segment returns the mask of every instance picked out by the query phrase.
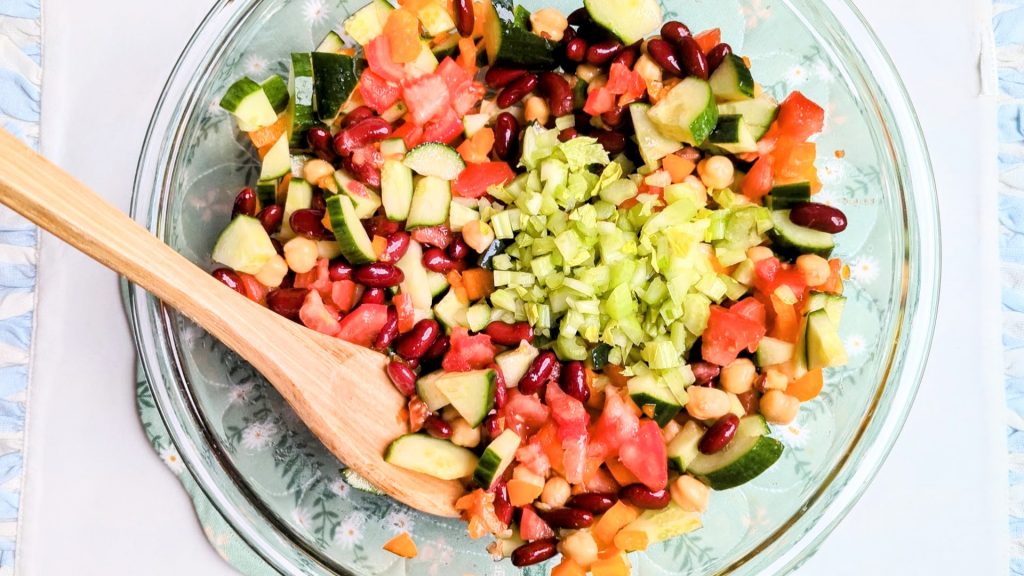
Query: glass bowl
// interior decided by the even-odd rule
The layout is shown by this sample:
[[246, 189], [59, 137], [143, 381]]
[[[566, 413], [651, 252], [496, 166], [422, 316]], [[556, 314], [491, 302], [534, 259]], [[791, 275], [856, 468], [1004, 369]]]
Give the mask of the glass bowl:
[[[934, 185], [923, 139], [908, 97], [892, 65], [858, 12], [845, 0], [673, 0], [665, 6], [666, 17], [682, 19], [695, 30], [721, 26], [725, 40], [752, 60], [755, 77], [777, 96], [799, 88], [828, 110], [818, 166], [825, 187], [818, 199], [842, 208], [849, 215], [850, 228], [839, 236], [837, 253], [852, 268], [842, 335], [850, 354], [850, 365], [828, 373], [824, 394], [803, 407], [796, 423], [773, 431], [788, 447], [779, 463], [755, 481], [738, 489], [713, 493], [703, 529], [632, 556], [636, 574], [783, 574], [807, 558], [856, 501], [888, 454], [912, 404], [929, 348], [938, 293], [939, 240]], [[469, 540], [461, 523], [426, 516], [359, 488], [254, 370], [196, 326], [134, 286], [129, 296], [134, 334], [156, 402], [185, 464], [216, 508], [247, 543], [275, 569], [290, 574], [502, 575], [520, 573], [507, 562], [494, 563], [485, 552], [485, 541]], [[212, 243], [228, 220], [235, 192], [256, 179], [257, 163], [251, 149], [239, 140], [232, 120], [216, 106], [225, 88], [241, 75], [285, 74], [290, 52], [311, 50], [320, 38], [366, 0], [220, 0], [203, 22], [175, 67], [155, 112], [140, 160], [132, 209], [134, 218], [195, 263], [209, 269]], [[415, 560], [397, 560], [380, 546], [402, 529], [411, 532], [421, 551]], [[567, 13], [579, 5], [578, 0], [526, 0], [527, 8], [553, 4]], [[523, 570], [527, 574], [547, 573], [544, 565]]]

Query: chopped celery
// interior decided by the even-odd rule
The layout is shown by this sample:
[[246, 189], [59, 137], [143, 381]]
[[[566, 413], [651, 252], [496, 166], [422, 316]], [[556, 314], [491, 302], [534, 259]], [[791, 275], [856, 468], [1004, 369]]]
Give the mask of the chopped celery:
[[577, 337], [573, 338], [560, 335], [554, 344], [554, 350], [559, 357], [568, 360], [577, 360], [582, 361], [587, 359], [587, 349], [582, 339]]
[[646, 344], [642, 351], [642, 356], [652, 370], [661, 370], [678, 367], [682, 361], [672, 342], [666, 339], [657, 339]]

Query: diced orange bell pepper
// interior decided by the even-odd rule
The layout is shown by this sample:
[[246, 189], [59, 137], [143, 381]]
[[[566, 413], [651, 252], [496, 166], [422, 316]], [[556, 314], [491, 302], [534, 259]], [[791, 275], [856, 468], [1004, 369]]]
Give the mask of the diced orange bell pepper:
[[774, 313], [774, 322], [770, 334], [772, 337], [792, 343], [796, 342], [799, 336], [799, 326], [800, 322], [793, 305], [785, 303], [774, 294], [770, 296]]
[[811, 400], [819, 395], [823, 387], [823, 369], [817, 369], [808, 372], [802, 377], [789, 383], [786, 389], [786, 394], [798, 398], [802, 403]]
[[397, 63], [406, 63], [414, 61], [419, 55], [423, 48], [419, 36], [420, 24], [415, 12], [404, 7], [390, 12], [382, 33], [387, 37], [392, 59]]
[[522, 480], [516, 479], [512, 479], [507, 482], [507, 489], [511, 505], [515, 507], [525, 506], [532, 503], [539, 497], [543, 490], [543, 484], [539, 485]]
[[404, 558], [413, 558], [417, 556], [417, 546], [408, 533], [403, 532], [398, 535], [387, 542], [383, 547], [383, 549]]
[[486, 127], [477, 132], [470, 138], [464, 141], [457, 149], [461, 157], [469, 164], [477, 164], [489, 161], [489, 155], [495, 141], [495, 137], [493, 129]]
[[249, 133], [250, 138], [257, 149], [261, 149], [275, 144], [285, 132], [288, 126], [289, 118], [287, 115], [282, 115], [274, 124], [254, 131]]
[[649, 538], [647, 532], [640, 530], [636, 530], [624, 529], [614, 536], [614, 546], [619, 549], [628, 552], [639, 551], [646, 550], [649, 544]]
[[638, 478], [622, 464], [617, 458], [613, 457], [606, 460], [605, 464], [616, 481], [623, 486], [639, 482]]
[[822, 291], [834, 294], [842, 294], [843, 290], [843, 265], [841, 260], [834, 258], [829, 261], [831, 272], [829, 279], [819, 288]]
[[387, 246], [387, 239], [381, 236], [374, 235], [372, 239], [372, 246], [375, 254], [378, 260], [386, 252]]
[[627, 504], [619, 500], [615, 505], [603, 514], [592, 529], [592, 533], [599, 544], [608, 545], [612, 543], [616, 534], [624, 527], [636, 519], [639, 515], [638, 510]]
[[561, 563], [551, 570], [551, 576], [586, 576], [586, 570], [574, 561], [568, 558], [563, 558]]
[[673, 183], [679, 183], [684, 181], [686, 177], [691, 175], [696, 167], [695, 163], [691, 161], [674, 154], [669, 154], [662, 159], [662, 165], [669, 174]]
[[629, 378], [623, 375], [622, 367], [613, 364], [609, 364], [604, 368], [604, 373], [609, 379], [613, 385], [620, 388], [626, 386]]
[[703, 52], [706, 54], [712, 50], [716, 46], [721, 43], [721, 32], [720, 28], [714, 28], [698, 34], [694, 37]]
[[490, 295], [494, 290], [493, 273], [489, 270], [482, 268], [474, 268], [462, 272], [462, 280], [467, 296], [470, 301], [475, 301], [480, 300]]
[[631, 567], [625, 554], [620, 552], [608, 558], [601, 559], [593, 563], [590, 568], [592, 576], [629, 576]]
[[462, 275], [456, 270], [452, 270], [447, 274], [446, 278], [452, 290], [454, 291], [457, 298], [462, 304], [469, 304], [469, 298], [463, 282]]
[[477, 71], [476, 65], [478, 49], [474, 41], [469, 38], [461, 38], [458, 43], [459, 51], [459, 55], [456, 61], [458, 65], [471, 74], [475, 75]]

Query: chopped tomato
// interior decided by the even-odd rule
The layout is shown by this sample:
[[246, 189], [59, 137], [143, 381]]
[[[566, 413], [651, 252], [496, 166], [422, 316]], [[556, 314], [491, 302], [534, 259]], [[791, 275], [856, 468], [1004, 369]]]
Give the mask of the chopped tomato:
[[804, 142], [813, 135], [821, 132], [824, 126], [824, 109], [804, 96], [800, 91], [794, 91], [781, 103], [776, 121], [781, 137], [797, 142]]
[[252, 275], [242, 273], [238, 273], [246, 297], [255, 302], [260, 303], [265, 303], [265, 299], [270, 289], [262, 284]]
[[716, 46], [721, 43], [721, 32], [720, 28], [714, 28], [698, 34], [694, 37], [703, 52], [706, 54], [712, 50]]
[[402, 138], [408, 150], [423, 142], [423, 128], [410, 121], [404, 123], [400, 126], [392, 133], [392, 137], [398, 138]]
[[589, 93], [583, 111], [592, 116], [597, 116], [605, 112], [612, 110], [615, 106], [615, 95], [605, 87], [601, 87]]
[[452, 191], [455, 196], [470, 198], [478, 198], [487, 194], [487, 190], [490, 186], [503, 185], [515, 179], [515, 173], [506, 162], [496, 161], [469, 165], [460, 173], [453, 186]]
[[448, 89], [450, 94], [456, 94], [466, 85], [473, 82], [473, 74], [461, 67], [450, 57], [445, 57], [439, 64], [435, 71], [436, 75], [443, 79]]
[[450, 348], [442, 362], [443, 370], [451, 372], [464, 372], [472, 370], [485, 368], [493, 362], [496, 351], [489, 335], [479, 334], [470, 337], [468, 331], [465, 327], [456, 327], [450, 336]]
[[704, 360], [722, 366], [727, 365], [736, 359], [739, 353], [744, 349], [756, 349], [757, 345], [766, 332], [765, 326], [720, 306], [712, 305], [707, 328], [702, 336], [702, 355]]
[[412, 232], [412, 239], [420, 243], [444, 249], [451, 243], [451, 233], [449, 228], [445, 225], [435, 226], [436, 227], [419, 228]]
[[405, 76], [405, 71], [402, 65], [395, 62], [392, 57], [391, 50], [388, 39], [382, 35], [372, 40], [365, 46], [364, 50], [369, 68], [379, 75], [383, 78], [395, 82], [401, 82]]
[[842, 294], [843, 290], [843, 284], [842, 271], [843, 265], [841, 260], [833, 257], [829, 262], [831, 273], [829, 278], [819, 289], [822, 291], [835, 294]]
[[547, 404], [551, 409], [551, 416], [558, 425], [558, 437], [561, 441], [564, 450], [563, 461], [566, 480], [573, 484], [582, 482], [586, 464], [589, 416], [582, 402], [563, 392], [557, 382], [549, 382], [546, 388], [545, 399]]
[[766, 323], [766, 308], [763, 303], [752, 297], [748, 297], [736, 303], [730, 307], [730, 310], [744, 317], [763, 325]]
[[415, 12], [401, 8], [389, 13], [382, 34], [387, 38], [393, 59], [397, 63], [407, 63], [416, 60], [422, 50], [419, 34], [419, 20]]
[[620, 446], [629, 438], [635, 436], [639, 426], [639, 419], [637, 415], [618, 393], [611, 392], [607, 390], [604, 408], [593, 430], [589, 454], [599, 458], [606, 459], [617, 454]]
[[668, 476], [666, 446], [660, 428], [656, 422], [645, 419], [640, 424], [637, 434], [625, 442], [619, 450], [619, 461], [646, 486], [652, 490], [661, 490], [667, 487]]
[[748, 198], [755, 201], [759, 200], [770, 192], [773, 184], [773, 162], [772, 157], [767, 155], [759, 158], [754, 164], [743, 180], [742, 189], [742, 193]]
[[461, 517], [469, 524], [469, 536], [475, 539], [490, 534], [496, 535], [505, 531], [507, 527], [498, 517], [495, 510], [494, 501], [495, 495], [482, 489], [478, 489], [461, 497], [455, 502], [455, 509], [460, 512]]
[[348, 280], [332, 281], [331, 300], [342, 312], [349, 312], [357, 301], [356, 297], [358, 285], [352, 281]]
[[520, 529], [520, 535], [524, 540], [528, 542], [550, 538], [554, 538], [555, 534], [551, 527], [537, 515], [532, 506], [527, 506], [522, 508], [522, 512], [519, 525]]
[[564, 461], [565, 450], [563, 448], [562, 443], [558, 438], [558, 424], [549, 418], [540, 429], [529, 441], [538, 443], [547, 457], [552, 469], [557, 473], [561, 475], [565, 474]]
[[476, 132], [472, 137], [465, 140], [457, 149], [460, 155], [467, 164], [478, 164], [487, 162], [495, 141], [495, 137], [493, 129], [486, 127]]
[[535, 435], [528, 443], [522, 444], [516, 452], [515, 457], [516, 461], [534, 473], [542, 477], [546, 477], [551, 468], [551, 463], [546, 453], [542, 444], [543, 439]]
[[438, 142], [446, 144], [450, 144], [462, 134], [463, 130], [463, 126], [459, 116], [451, 106], [446, 106], [439, 115], [428, 121], [424, 128], [422, 142]]
[[449, 101], [450, 97], [447, 86], [444, 80], [436, 74], [427, 74], [415, 79], [407, 80], [403, 85], [403, 100], [409, 109], [409, 118], [415, 123], [422, 126], [432, 119], [445, 113], [446, 109], [450, 109]]
[[341, 330], [337, 317], [326, 308], [319, 292], [310, 289], [299, 312], [299, 318], [306, 327], [329, 336], [333, 336], [338, 335]]
[[[620, 485], [609, 471], [603, 467], [598, 467], [584, 479], [584, 487], [588, 492], [603, 493], [617, 493], [620, 487]], [[590, 467], [588, 459], [588, 472]], [[600, 460], [596, 464], [601, 465]]]
[[757, 262], [754, 267], [754, 286], [760, 291], [767, 295], [772, 295], [779, 286], [785, 285], [789, 287], [798, 300], [803, 300], [807, 288], [806, 281], [801, 273], [796, 268], [788, 268], [781, 263], [778, 258], [772, 257]]
[[387, 306], [378, 304], [362, 304], [342, 319], [340, 323], [340, 330], [336, 335], [342, 339], [366, 347], [370, 347], [380, 332], [387, 320]]
[[396, 309], [398, 322], [398, 329], [400, 333], [405, 333], [411, 330], [416, 322], [412, 299], [408, 294], [401, 293], [393, 297], [392, 301]]
[[308, 272], [303, 274], [297, 274], [293, 286], [297, 288], [307, 288], [318, 291], [324, 298], [330, 298], [332, 294], [332, 287], [329, 275], [329, 260], [322, 258], [317, 261], [316, 266]]
[[605, 86], [609, 92], [615, 95], [621, 95], [618, 104], [622, 106], [637, 100], [643, 95], [646, 90], [646, 83], [639, 73], [631, 70], [622, 63], [613, 63], [610, 70], [609, 79]]
[[[816, 144], [812, 142], [793, 143], [788, 140], [781, 140], [772, 152], [774, 184], [779, 185], [806, 181], [816, 185], [820, 184], [818, 179], [817, 170], [814, 164], [817, 156]], [[811, 191], [816, 192], [817, 188]]]
[[523, 395], [513, 388], [509, 390], [508, 399], [501, 412], [505, 418], [505, 423], [507, 427], [516, 431], [523, 437], [528, 433], [538, 430], [547, 423], [551, 410], [546, 406], [534, 395]]
[[422, 429], [427, 417], [431, 412], [426, 403], [416, 396], [413, 396], [408, 403], [407, 409], [409, 422], [410, 432], [415, 433]]
[[388, 81], [378, 74], [368, 68], [362, 73], [359, 84], [359, 90], [362, 97], [366, 104], [378, 112], [382, 113], [391, 107], [397, 102], [400, 91], [400, 86], [396, 83]]

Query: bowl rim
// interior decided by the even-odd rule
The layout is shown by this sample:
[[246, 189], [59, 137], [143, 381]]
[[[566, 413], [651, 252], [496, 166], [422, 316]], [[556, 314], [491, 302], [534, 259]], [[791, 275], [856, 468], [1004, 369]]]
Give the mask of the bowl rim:
[[[874, 112], [880, 117], [901, 193], [904, 249], [899, 311], [886, 369], [855, 435], [823, 481], [794, 515], [758, 546], [722, 571], [727, 573], [753, 561], [761, 574], [787, 574], [808, 559], [859, 499], [890, 453], [913, 405], [927, 363], [938, 307], [941, 253], [937, 193], [926, 143], [918, 118], [894, 64], [864, 18], [850, 0], [782, 0], [783, 4], [805, 20], [809, 13], [829, 45], [841, 48], [844, 64], [862, 75]], [[247, 487], [204, 423], [201, 409], [188, 389], [185, 374], [176, 361], [176, 338], [170, 332], [170, 311], [141, 288], [132, 284], [126, 297], [134, 340], [159, 413], [189, 473], [217, 511], [256, 554], [281, 573], [350, 574], [296, 537]], [[160, 201], [169, 187], [187, 113], [193, 110], [204, 74], [190, 72], [214, 65], [242, 23], [266, 0], [218, 0], [192, 35], [168, 77], [147, 130], [137, 168], [130, 211], [131, 217], [163, 239], [164, 207]], [[799, 535], [783, 549], [776, 537], [790, 531]], [[861, 443], [866, 434], [875, 438], [868, 446]], [[199, 431], [201, 443], [188, 430]], [[163, 381], [172, 378], [174, 387]]]

